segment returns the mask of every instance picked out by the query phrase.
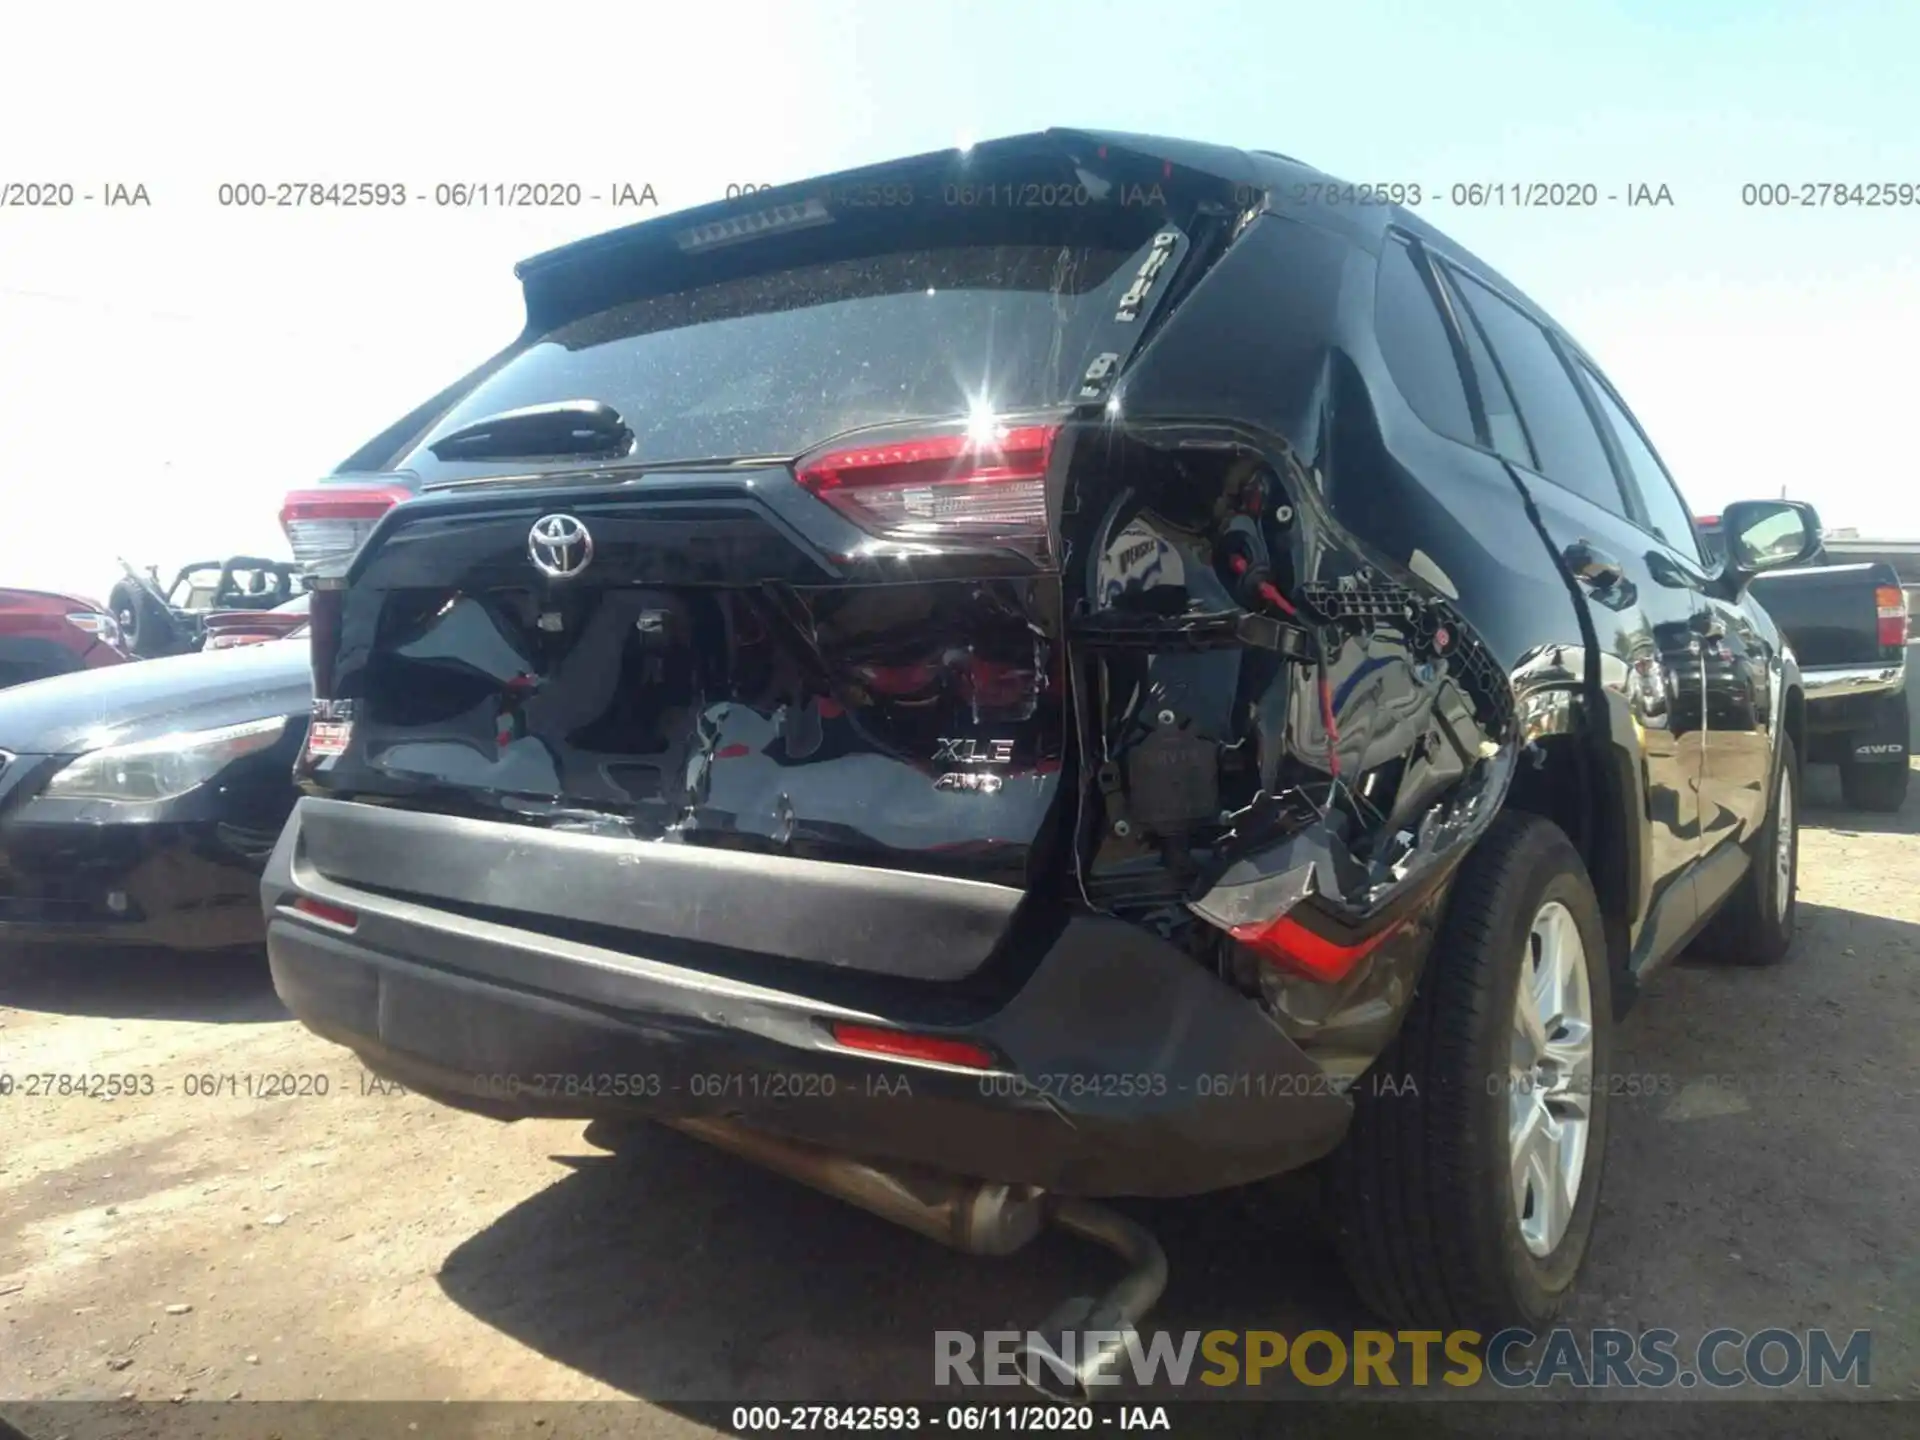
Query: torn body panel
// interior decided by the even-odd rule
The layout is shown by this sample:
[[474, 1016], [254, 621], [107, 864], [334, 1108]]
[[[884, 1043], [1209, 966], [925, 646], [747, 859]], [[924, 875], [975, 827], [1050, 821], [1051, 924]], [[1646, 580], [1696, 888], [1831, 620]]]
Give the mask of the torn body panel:
[[[639, 540], [671, 525], [677, 502], [669, 485], [650, 490], [551, 494], [531, 500], [446, 499], [438, 507], [460, 511], [459, 548], [440, 542], [430, 519], [414, 544], [403, 530], [369, 561], [344, 603], [336, 695], [356, 706], [352, 749], [327, 765], [329, 788], [471, 815], [634, 839], [866, 864], [1020, 886], [1030, 883], [1060, 778], [1063, 738], [1057, 585], [1044, 574], [836, 586], [831, 568], [790, 545], [777, 564], [737, 565], [728, 584], [685, 573]], [[543, 583], [518, 564], [534, 519], [569, 506], [602, 538], [593, 570], [573, 584]], [[738, 523], [776, 550], [780, 527], [748, 507]]]
[[[1586, 619], [1505, 465], [1427, 430], [1388, 380], [1373, 335], [1374, 247], [1346, 228], [1268, 213], [1251, 225], [1155, 344], [1145, 347], [1118, 382], [1109, 411], [1128, 437], [1105, 451], [1106, 472], [1083, 477], [1081, 511], [1102, 517], [1065, 575], [1081, 678], [1093, 816], [1081, 829], [1084, 883], [1090, 902], [1135, 915], [1258, 995], [1287, 1032], [1334, 1069], [1363, 1068], [1404, 1012], [1450, 872], [1501, 807], [1528, 743], [1585, 726], [1574, 701], [1590, 682]], [[1179, 618], [1213, 635], [1205, 694], [1233, 694], [1230, 710], [1182, 707], [1194, 665]], [[1164, 769], [1184, 775], [1187, 806], [1174, 825], [1155, 782]], [[1118, 657], [1096, 638], [1132, 627], [1131, 647]], [[1146, 644], [1144, 613], [1156, 614], [1168, 645]], [[1227, 638], [1257, 617], [1272, 628], [1260, 637]], [[1175, 908], [1202, 924], [1184, 933], [1168, 917]], [[1213, 777], [1200, 778], [1204, 752], [1215, 756]], [[1236, 583], [1255, 567], [1266, 587]], [[1543, 634], [1573, 642], [1542, 651]]]
[[[1072, 511], [1092, 521], [1070, 541], [1067, 582], [1088, 783], [1080, 833], [1081, 880], [1089, 903], [1155, 930], [1257, 997], [1298, 1042], [1328, 1046], [1320, 1061], [1352, 1075], [1369, 1063], [1409, 999], [1443, 879], [1500, 804], [1516, 750], [1511, 684], [1446, 596], [1370, 566], [1328, 513], [1314, 476], [1284, 446], [1266, 450], [1243, 432], [1191, 426], [1138, 428], [1102, 453], [1102, 471], [1084, 474]], [[1283, 936], [1274, 929], [1303, 905], [1313, 914]]]

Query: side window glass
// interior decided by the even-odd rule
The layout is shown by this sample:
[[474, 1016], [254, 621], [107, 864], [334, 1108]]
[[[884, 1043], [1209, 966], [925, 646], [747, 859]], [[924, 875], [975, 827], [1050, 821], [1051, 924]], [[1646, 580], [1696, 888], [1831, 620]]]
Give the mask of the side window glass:
[[1396, 239], [1384, 246], [1377, 282], [1375, 319], [1377, 339], [1396, 385], [1420, 419], [1435, 432], [1465, 443], [1477, 443], [1465, 389], [1443, 320], [1409, 245]]
[[1540, 471], [1554, 481], [1623, 518], [1627, 509], [1610, 461], [1595, 425], [1567, 370], [1542, 329], [1531, 318], [1468, 275], [1461, 274], [1457, 287], [1486, 332], [1486, 338], [1512, 389], [1538, 458]]
[[1650, 527], [1671, 549], [1698, 559], [1702, 553], [1690, 512], [1677, 488], [1644, 436], [1601, 378], [1588, 367], [1582, 365], [1598, 405], [1626, 460], [1630, 483], [1636, 488]]
[[1529, 468], [1537, 468], [1537, 463], [1520, 421], [1512, 395], [1494, 362], [1479, 328], [1465, 311], [1455, 286], [1452, 300], [1465, 341], [1470, 365], [1486, 418], [1491, 446], [1498, 455]]

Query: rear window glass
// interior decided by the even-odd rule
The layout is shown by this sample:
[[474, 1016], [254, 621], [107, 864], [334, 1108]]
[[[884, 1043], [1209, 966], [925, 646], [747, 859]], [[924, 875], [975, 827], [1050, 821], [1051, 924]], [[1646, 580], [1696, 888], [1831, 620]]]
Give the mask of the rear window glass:
[[1027, 243], [915, 249], [805, 265], [635, 300], [564, 325], [541, 338], [473, 389], [400, 462], [399, 468], [429, 471], [442, 467], [427, 448], [442, 435], [503, 410], [562, 400], [591, 399], [614, 406], [637, 437], [631, 461], [641, 463], [792, 455], [850, 429], [901, 420], [951, 418], [985, 407], [999, 413], [1050, 407], [1072, 398], [1091, 359], [1090, 344], [1108, 323], [1137, 266], [1138, 249]]
[[1463, 382], [1445, 324], [1408, 245], [1395, 239], [1383, 249], [1376, 294], [1376, 331], [1386, 362], [1409, 405], [1430, 429], [1461, 442], [1477, 443]]

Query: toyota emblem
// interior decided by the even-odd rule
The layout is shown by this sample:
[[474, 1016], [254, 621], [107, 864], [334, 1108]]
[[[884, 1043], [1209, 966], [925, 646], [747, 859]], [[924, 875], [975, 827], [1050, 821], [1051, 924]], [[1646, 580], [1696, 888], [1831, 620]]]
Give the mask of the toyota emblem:
[[555, 579], [570, 579], [580, 574], [590, 562], [594, 552], [591, 534], [583, 522], [570, 514], [551, 514], [536, 520], [529, 533], [528, 550], [533, 564], [544, 574]]

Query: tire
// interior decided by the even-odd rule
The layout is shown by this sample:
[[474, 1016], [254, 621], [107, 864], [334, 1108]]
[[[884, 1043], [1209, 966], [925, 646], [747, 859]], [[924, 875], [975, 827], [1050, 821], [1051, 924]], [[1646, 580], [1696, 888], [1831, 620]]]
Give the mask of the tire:
[[144, 632], [145, 595], [131, 582], [124, 579], [115, 583], [109, 594], [108, 605], [120, 628], [123, 644], [130, 653], [139, 653], [142, 643], [149, 638]]
[[1912, 770], [1904, 757], [1898, 762], [1863, 763], [1850, 760], [1841, 762], [1840, 771], [1843, 799], [1849, 808], [1884, 813], [1898, 812], [1905, 805]]
[[[1798, 756], [1790, 738], [1781, 735], [1781, 758], [1767, 820], [1755, 841], [1752, 861], [1747, 873], [1703, 931], [1696, 949], [1721, 962], [1756, 966], [1774, 965], [1787, 956], [1796, 933], [1798, 840], [1801, 771]], [[1783, 816], [1788, 829], [1784, 880], [1780, 862]]]
[[[1407, 1018], [1396, 1040], [1352, 1093], [1356, 1102], [1351, 1131], [1330, 1160], [1326, 1197], [1343, 1262], [1363, 1300], [1380, 1315], [1404, 1327], [1495, 1331], [1510, 1324], [1541, 1330], [1564, 1304], [1584, 1260], [1597, 1207], [1607, 1130], [1607, 1086], [1590, 1082], [1608, 1074], [1612, 1016], [1610, 976], [1599, 907], [1581, 858], [1560, 828], [1543, 818], [1511, 811], [1499, 817], [1460, 868]], [[1536, 1235], [1531, 1249], [1522, 1228], [1534, 1207], [1516, 1199], [1509, 1127], [1538, 1093], [1515, 1081], [1516, 1005], [1522, 978], [1536, 964], [1535, 920], [1550, 914], [1571, 930], [1584, 954], [1589, 1035], [1585, 1156], [1562, 1232]]]

